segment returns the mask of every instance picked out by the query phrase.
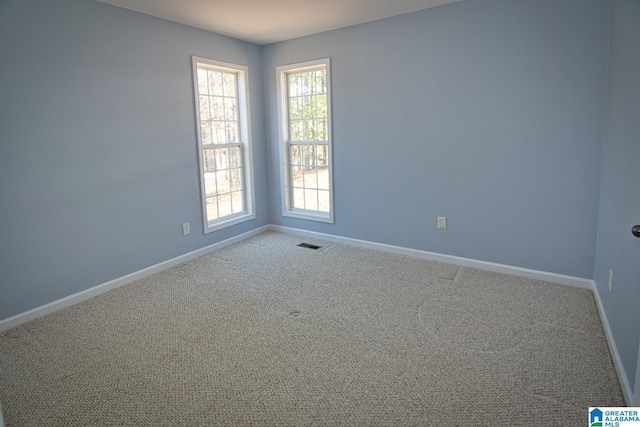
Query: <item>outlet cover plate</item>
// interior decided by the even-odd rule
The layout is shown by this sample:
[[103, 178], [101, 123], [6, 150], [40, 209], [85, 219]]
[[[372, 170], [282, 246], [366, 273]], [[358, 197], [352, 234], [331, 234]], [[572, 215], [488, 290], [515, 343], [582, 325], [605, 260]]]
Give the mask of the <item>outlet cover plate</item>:
[[438, 217], [437, 220], [438, 230], [446, 230], [447, 228], [447, 224], [446, 217]]

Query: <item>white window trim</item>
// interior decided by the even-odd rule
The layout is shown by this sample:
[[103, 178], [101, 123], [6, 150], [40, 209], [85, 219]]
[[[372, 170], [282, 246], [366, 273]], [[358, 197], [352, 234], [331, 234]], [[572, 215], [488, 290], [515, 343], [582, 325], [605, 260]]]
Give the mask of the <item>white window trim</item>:
[[[218, 230], [256, 218], [255, 209], [255, 192], [253, 168], [253, 157], [251, 127], [248, 67], [241, 65], [200, 57], [192, 56], [193, 87], [194, 93], [196, 126], [198, 153], [199, 172], [201, 195], [201, 204], [204, 234]], [[238, 100], [239, 128], [243, 157], [244, 182], [245, 212], [232, 215], [224, 218], [211, 221], [207, 220], [205, 183], [204, 178], [204, 165], [199, 100], [197, 69], [198, 63], [210, 65], [224, 71], [238, 73]]]
[[[316, 60], [276, 67], [277, 87], [277, 103], [279, 130], [279, 151], [281, 175], [282, 216], [329, 223], [334, 223], [334, 204], [333, 169], [332, 126], [330, 57]], [[288, 86], [286, 77], [288, 73], [300, 72], [318, 67], [323, 65], [326, 69], [327, 87], [327, 111], [328, 141], [329, 195], [329, 203], [330, 209], [328, 213], [302, 209], [292, 208], [290, 183], [291, 183], [288, 147], [289, 132], [288, 113]]]

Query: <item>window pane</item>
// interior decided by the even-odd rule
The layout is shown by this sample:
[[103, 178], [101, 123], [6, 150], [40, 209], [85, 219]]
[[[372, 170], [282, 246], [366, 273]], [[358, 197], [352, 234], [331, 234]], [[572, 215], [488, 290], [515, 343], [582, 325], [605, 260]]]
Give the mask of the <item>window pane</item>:
[[218, 198], [214, 196], [215, 197], [207, 197], [206, 199], [206, 203], [207, 221], [211, 221], [219, 218], [218, 214], [217, 205], [217, 200]]
[[224, 133], [224, 122], [214, 121], [215, 122], [211, 122], [211, 142], [215, 144], [221, 144], [225, 142]]
[[210, 114], [209, 97], [207, 96], [200, 96], [199, 99], [199, 104], [200, 118], [202, 121], [211, 119], [210, 118]]
[[312, 144], [307, 144], [309, 145], [304, 146], [304, 164], [308, 166], [315, 166], [316, 162], [315, 154], [316, 152], [316, 146]]
[[236, 75], [229, 73], [223, 73], [223, 92], [224, 96], [231, 97], [236, 97]]
[[204, 150], [203, 151], [203, 168], [205, 173], [205, 177], [206, 177], [208, 172], [214, 172], [216, 167], [215, 159], [214, 150], [206, 149]]
[[297, 91], [298, 87], [297, 82], [297, 75], [295, 74], [290, 74], [287, 76], [288, 90], [288, 94], [287, 96], [291, 97], [296, 96], [298, 95]]
[[[205, 163], [208, 165], [208, 170], [213, 171], [204, 174], [205, 195], [207, 198], [207, 217], [211, 220], [225, 217], [234, 213], [243, 212], [245, 209], [243, 197], [243, 178], [241, 164], [241, 151], [239, 147], [225, 148], [203, 150]], [[231, 204], [236, 202], [236, 206]], [[215, 210], [210, 212], [210, 208]]]
[[291, 121], [290, 124], [290, 137], [291, 141], [302, 141], [303, 139], [303, 126], [302, 121]]
[[302, 155], [303, 147], [302, 145], [298, 145], [292, 144], [291, 147], [291, 155], [290, 159], [291, 165], [301, 165], [302, 163]]
[[229, 148], [229, 181], [230, 191], [242, 191], [242, 170], [239, 164], [240, 163], [239, 156], [240, 148]]
[[231, 143], [238, 142], [238, 138], [237, 134], [238, 132], [237, 127], [237, 123], [235, 122], [227, 122], [226, 125], [226, 133], [224, 139], [226, 144], [227, 143]]
[[223, 169], [224, 169], [226, 162], [225, 149], [214, 149], [212, 150], [208, 150], [212, 153], [213, 159], [215, 163], [215, 168], [211, 171], [214, 172], [218, 170]]
[[230, 192], [229, 171], [227, 169], [220, 171], [216, 172], [216, 178], [218, 195]]
[[203, 145], [209, 144], [213, 143], [212, 142], [211, 128], [208, 121], [202, 121], [201, 124], [201, 140]]
[[316, 136], [315, 121], [311, 120], [306, 120], [304, 123], [304, 131], [303, 140], [306, 141], [314, 141], [316, 140]]
[[305, 200], [305, 209], [314, 210], [318, 210], [318, 191], [316, 190], [312, 190], [306, 189], [304, 190]]
[[300, 188], [304, 187], [304, 167], [300, 166], [297, 166], [292, 168], [292, 186], [295, 187]]
[[204, 179], [205, 187], [205, 193], [206, 197], [212, 197], [216, 195], [217, 193], [215, 178], [215, 174], [213, 173], [205, 173]]
[[230, 215], [233, 213], [231, 203], [231, 194], [229, 193], [218, 196], [218, 203], [219, 217], [222, 218]]
[[302, 189], [294, 188], [292, 192], [293, 194], [293, 208], [300, 209], [304, 209], [304, 190]]
[[241, 158], [241, 151], [239, 147], [228, 148], [229, 163], [229, 167], [232, 168], [240, 168], [241, 166], [241, 162], [240, 164]]
[[329, 168], [327, 167], [322, 167], [318, 168], [318, 183], [317, 188], [324, 190], [329, 190]]
[[232, 208], [233, 214], [239, 213], [244, 211], [244, 202], [243, 193], [241, 192], [235, 192], [233, 193], [232, 194]]
[[330, 192], [328, 191], [318, 191], [318, 196], [319, 202], [318, 210], [322, 212], [330, 212]]
[[242, 189], [242, 170], [240, 169], [230, 169], [229, 172], [229, 176], [230, 190], [233, 191], [241, 191]]
[[309, 188], [313, 189], [317, 188], [317, 184], [318, 179], [317, 174], [317, 169], [314, 167], [308, 167], [305, 172], [304, 177], [304, 184], [305, 188]]
[[230, 152], [230, 147], [223, 147], [225, 148], [220, 148], [221, 156], [221, 158], [224, 163], [224, 170], [228, 170], [233, 167], [232, 166], [231, 161], [232, 163], [232, 154], [234, 154]]
[[207, 71], [203, 69], [199, 68], [197, 70], [197, 76], [198, 92], [200, 95], [204, 95], [208, 94], [207, 73]]
[[312, 112], [311, 97], [309, 96], [305, 96], [300, 98], [299, 99], [299, 100], [302, 112], [302, 118], [307, 118], [314, 117], [313, 110]]
[[217, 97], [210, 97], [210, 115], [212, 120], [225, 120], [224, 113], [224, 98], [216, 96]]
[[237, 119], [237, 109], [236, 100], [233, 98], [224, 98], [225, 118], [225, 120], [232, 121], [238, 120]]
[[309, 97], [305, 97], [305, 101], [307, 104], [306, 113], [305, 117], [312, 119], [316, 118], [318, 115], [318, 106], [316, 103], [316, 99], [318, 99], [314, 96], [307, 96]]
[[322, 118], [326, 118], [328, 114], [327, 100], [327, 96], [325, 95], [319, 95], [317, 98], [317, 117]]
[[301, 119], [302, 117], [302, 104], [299, 99], [300, 98], [294, 97], [290, 99], [289, 107], [290, 111], [289, 113], [292, 120], [293, 119]]
[[326, 87], [326, 71], [324, 70], [319, 70], [315, 72], [316, 82], [317, 92], [320, 93], [325, 93], [327, 92]]
[[318, 121], [318, 131], [317, 140], [320, 141], [328, 141], [328, 125], [327, 120], [323, 119], [319, 120]]
[[315, 94], [317, 93], [316, 84], [315, 72], [310, 72], [308, 73], [309, 85], [309, 89], [311, 94]]
[[220, 72], [210, 70], [208, 73], [209, 79], [209, 95], [222, 95], [222, 73]]
[[328, 166], [328, 146], [323, 144], [316, 145], [318, 166]]
[[310, 77], [311, 73], [303, 73], [302, 75], [301, 73], [303, 92], [306, 96], [307, 95], [311, 94], [311, 86]]

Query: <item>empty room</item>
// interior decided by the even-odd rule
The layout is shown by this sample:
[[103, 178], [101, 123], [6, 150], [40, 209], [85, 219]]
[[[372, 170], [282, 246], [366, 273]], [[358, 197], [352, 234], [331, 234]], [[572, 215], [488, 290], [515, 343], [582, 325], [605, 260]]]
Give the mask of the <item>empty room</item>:
[[640, 1], [634, 0], [71, 0], [0, 0], [0, 426], [136, 426], [347, 425], [351, 426], [608, 425], [637, 422], [640, 393]]

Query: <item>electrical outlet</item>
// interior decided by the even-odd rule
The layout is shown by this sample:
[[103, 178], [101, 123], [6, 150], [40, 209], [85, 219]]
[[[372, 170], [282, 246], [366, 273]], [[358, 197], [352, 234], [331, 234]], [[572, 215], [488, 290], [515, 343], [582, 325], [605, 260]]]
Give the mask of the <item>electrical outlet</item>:
[[613, 279], [613, 274], [612, 270], [609, 270], [609, 279], [608, 284], [609, 290], [611, 293], [612, 289]]
[[190, 233], [190, 223], [185, 223], [183, 224], [182, 225], [182, 230], [183, 236], [189, 235]]
[[439, 217], [438, 216], [437, 221], [438, 230], [446, 230], [447, 228], [447, 224], [446, 217]]

